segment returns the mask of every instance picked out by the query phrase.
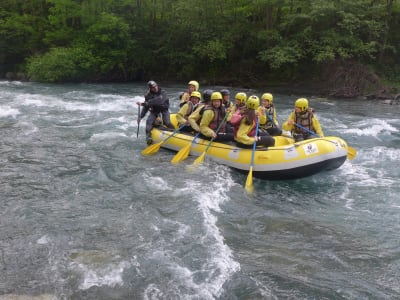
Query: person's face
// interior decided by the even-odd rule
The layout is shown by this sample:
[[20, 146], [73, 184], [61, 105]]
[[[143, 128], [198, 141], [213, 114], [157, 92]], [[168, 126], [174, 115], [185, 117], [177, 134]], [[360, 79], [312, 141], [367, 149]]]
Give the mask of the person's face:
[[194, 91], [195, 91], [195, 86], [193, 85], [189, 85], [189, 91], [190, 93]]
[[158, 85], [154, 85], [156, 86], [151, 87], [150, 91], [151, 89], [151, 91], [156, 93], [157, 91], [158, 93]]
[[198, 103], [200, 99], [197, 97], [190, 97], [190, 101], [194, 104], [197, 104]]
[[212, 104], [215, 108], [219, 108], [221, 106], [221, 102], [223, 101], [219, 100], [215, 100], [211, 102], [213, 103]]
[[300, 112], [301, 114], [301, 108], [297, 107], [295, 107], [295, 113], [299, 114]]

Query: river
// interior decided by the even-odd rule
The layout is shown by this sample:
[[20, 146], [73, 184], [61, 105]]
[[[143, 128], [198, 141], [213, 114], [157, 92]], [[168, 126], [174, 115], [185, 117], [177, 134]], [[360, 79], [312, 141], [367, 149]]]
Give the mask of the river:
[[[325, 134], [343, 137], [357, 152], [356, 158], [343, 164], [340, 168], [305, 178], [285, 181], [270, 181], [254, 179], [254, 194], [246, 194], [244, 187], [246, 176], [207, 159], [193, 174], [185, 168], [195, 159], [191, 157], [177, 166], [170, 163], [174, 153], [162, 149], [152, 157], [143, 157], [140, 152], [146, 147], [143, 120], [136, 138], [137, 101], [143, 100], [146, 84], [73, 84], [53, 85], [34, 83], [0, 81], [0, 300], [19, 299], [355, 299], [400, 299], [400, 167], [400, 107], [369, 100], [326, 99], [310, 96], [310, 103], [319, 118]], [[279, 121], [283, 122], [289, 114], [298, 95], [273, 94]], [[187, 85], [162, 85], [170, 96], [172, 113], [178, 110], [178, 95]], [[246, 90], [247, 94], [268, 92]], [[232, 95], [240, 90], [231, 88]]]

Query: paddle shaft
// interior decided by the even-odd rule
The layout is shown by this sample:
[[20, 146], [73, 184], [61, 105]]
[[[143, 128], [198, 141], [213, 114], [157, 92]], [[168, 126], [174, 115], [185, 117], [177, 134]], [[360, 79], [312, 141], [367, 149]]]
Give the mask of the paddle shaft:
[[172, 134], [170, 135], [165, 139], [160, 142], [162, 143], [166, 142], [166, 141], [177, 133], [182, 129], [186, 126], [185, 125], [181, 125], [178, 129], [174, 130]]
[[[252, 152], [251, 163], [251, 167], [255, 166], [254, 165], [254, 162], [255, 152], [257, 141], [255, 140], [253, 144]], [[255, 139], [256, 139], [258, 135], [259, 123], [259, 119], [257, 118], [256, 126]]]
[[138, 122], [137, 129], [137, 138], [138, 138], [140, 125], [140, 121], [141, 107], [142, 106], [138, 105], [138, 120], [137, 124]]
[[[225, 112], [225, 115], [223, 119], [217, 128], [215, 132], [216, 134], [217, 136], [218, 134], [218, 133], [223, 124], [224, 124], [227, 117], [228, 113]], [[215, 138], [213, 137], [212, 137], [204, 152], [206, 153], [209, 148], [211, 145], [211, 144]]]
[[249, 171], [246, 181], [245, 186], [246, 191], [250, 194], [253, 190], [253, 175], [252, 177], [254, 162], [255, 152], [257, 141], [256, 139], [258, 135], [259, 121], [258, 117], [257, 120], [256, 125], [255, 140], [253, 144], [252, 153]]
[[[348, 157], [350, 160], [355, 158], [357, 152], [356, 149], [353, 148], [348, 145], [347, 144], [348, 156]], [[294, 123], [294, 125], [304, 130], [312, 135], [316, 137], [319, 137], [319, 135], [318, 135], [312, 131], [296, 123]]]
[[308, 129], [297, 123], [294, 123], [295, 126], [303, 130], [316, 137], [319, 137], [319, 135], [314, 132], [313, 131]]

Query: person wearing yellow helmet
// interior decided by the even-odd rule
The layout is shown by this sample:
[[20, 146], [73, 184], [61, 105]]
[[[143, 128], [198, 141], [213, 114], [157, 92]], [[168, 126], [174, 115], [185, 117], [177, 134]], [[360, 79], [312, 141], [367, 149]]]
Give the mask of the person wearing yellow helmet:
[[214, 91], [210, 89], [206, 89], [203, 93], [202, 101], [198, 104], [195, 110], [189, 115], [188, 120], [190, 124], [194, 131], [199, 132], [200, 132], [200, 121], [204, 112], [205, 108], [209, 105], [211, 100], [211, 96]]
[[311, 108], [309, 108], [309, 101], [305, 98], [298, 98], [295, 102], [295, 107], [286, 121], [282, 124], [282, 128], [287, 131], [291, 131], [292, 134], [296, 141], [313, 138], [317, 136], [322, 137], [324, 136], [320, 123], [318, 119]]
[[200, 123], [200, 131], [203, 137], [207, 139], [213, 138], [215, 142], [216, 141], [225, 142], [233, 140], [233, 133], [226, 132], [226, 121], [227, 113], [222, 103], [222, 94], [219, 92], [213, 92], [211, 96], [211, 104], [206, 107], [202, 116]]
[[246, 107], [247, 96], [246, 93], [242, 92], [238, 92], [235, 96], [235, 103], [231, 108], [228, 115], [227, 120], [231, 126], [239, 120], [240, 121], [242, 115]]
[[182, 131], [193, 132], [194, 130], [190, 125], [188, 118], [189, 116], [196, 108], [201, 99], [201, 93], [197, 91], [193, 91], [190, 96], [189, 101], [186, 102], [180, 109], [177, 113], [176, 116], [179, 126], [186, 125], [180, 130]]
[[197, 81], [193, 80], [192, 80], [188, 82], [188, 91], [185, 91], [180, 98], [180, 107], [181, 107], [189, 100], [190, 96], [193, 91], [199, 91], [199, 84]]
[[276, 112], [276, 110], [273, 103], [273, 95], [270, 93], [264, 93], [261, 98], [261, 106], [266, 116], [266, 122], [260, 123], [260, 130], [262, 131], [266, 131], [272, 136], [278, 136], [282, 134], [282, 130], [279, 127], [279, 123], [277, 119]]
[[239, 146], [245, 148], [251, 148], [255, 141], [257, 146], [271, 147], [275, 145], [275, 140], [266, 132], [259, 132], [259, 136], [256, 136], [256, 129], [258, 118], [260, 118], [258, 110], [260, 106], [260, 101], [258, 97], [252, 94], [247, 100], [246, 104], [246, 108], [239, 123], [234, 125], [234, 138], [238, 145]]

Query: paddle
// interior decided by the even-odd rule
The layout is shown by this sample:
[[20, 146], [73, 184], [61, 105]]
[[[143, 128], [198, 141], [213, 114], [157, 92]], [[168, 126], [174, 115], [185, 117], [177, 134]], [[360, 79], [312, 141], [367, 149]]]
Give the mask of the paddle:
[[[212, 137], [205, 150], [193, 163], [191, 167], [192, 168], [202, 163], [204, 160], [206, 153], [211, 145], [214, 139], [214, 137]], [[216, 133], [217, 135], [222, 125], [225, 121], [228, 115], [228, 113], [225, 113], [225, 115], [222, 121], [219, 125], [217, 129], [216, 128]]]
[[[348, 154], [347, 156], [349, 160], [350, 160], [354, 159], [357, 153], [356, 149], [353, 148], [348, 145], [347, 146]], [[318, 137], [320, 136], [318, 135], [312, 131], [304, 127], [297, 123], [294, 123], [295, 126], [304, 130], [313, 136]]]
[[194, 137], [192, 141], [187, 145], [178, 151], [178, 152], [173, 158], [170, 162], [175, 164], [180, 162], [187, 158], [190, 152], [191, 147], [193, 143], [194, 143], [196, 139], [200, 134], [200, 132], [198, 132]]
[[160, 149], [161, 145], [165, 142], [170, 138], [180, 131], [185, 125], [182, 125], [177, 129], [173, 131], [171, 135], [170, 135], [165, 139], [155, 144], [153, 144], [144, 149], [141, 153], [143, 155], [147, 155], [156, 153]]
[[[246, 180], [245, 187], [247, 193], [251, 193], [254, 191], [253, 182], [253, 178], [252, 174], [253, 172], [254, 160], [256, 145], [257, 141], [255, 140], [253, 144], [251, 160], [249, 172]], [[255, 138], [257, 137], [258, 133], [259, 124], [259, 120], [257, 117], [256, 127]]]
[[139, 128], [140, 123], [140, 119], [141, 121], [140, 116], [140, 112], [141, 114], [140, 110], [141, 106], [139, 104], [138, 107], [138, 119], [137, 124], [138, 122], [137, 129], [137, 139], [139, 134], [139, 129], [140, 127]]

